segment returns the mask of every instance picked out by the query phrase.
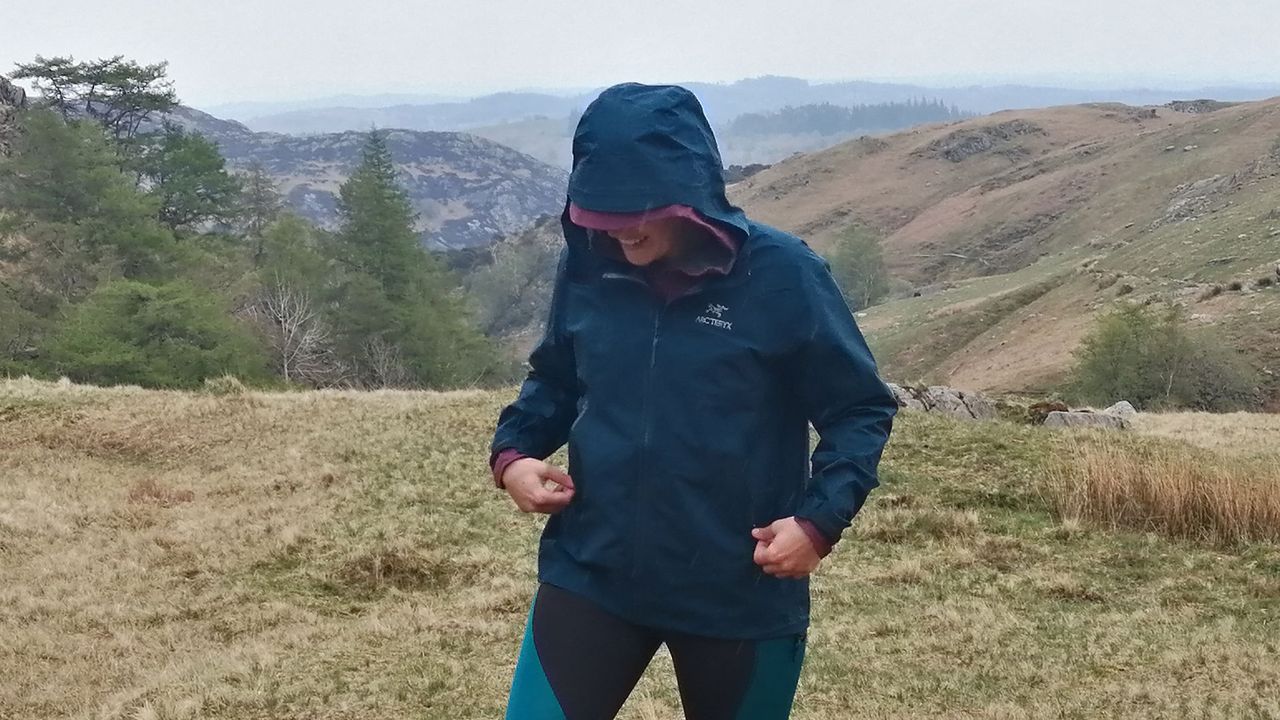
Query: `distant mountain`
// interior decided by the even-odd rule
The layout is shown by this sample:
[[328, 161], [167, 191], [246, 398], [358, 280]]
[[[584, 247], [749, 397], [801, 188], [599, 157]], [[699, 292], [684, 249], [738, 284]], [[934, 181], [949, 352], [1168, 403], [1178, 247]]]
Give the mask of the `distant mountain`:
[[[462, 248], [486, 245], [496, 237], [523, 229], [539, 217], [563, 208], [567, 178], [564, 172], [504, 146], [475, 136], [460, 133], [387, 130], [388, 145], [418, 216], [423, 244], [434, 249]], [[231, 167], [244, 170], [257, 161], [274, 177], [291, 208], [324, 228], [337, 227], [337, 189], [359, 162], [365, 135], [357, 131], [298, 137], [272, 133], [253, 132], [239, 123], [223, 120], [194, 109], [182, 108], [169, 118], [216, 141]]]
[[385, 93], [372, 95], [359, 95], [347, 94], [292, 101], [255, 101], [235, 102], [216, 105], [201, 105], [197, 109], [217, 117], [248, 118], [288, 113], [297, 111], [341, 107], [364, 108], [377, 108], [409, 104], [427, 104], [461, 102], [467, 98], [434, 94]]
[[[1191, 89], [1082, 89], [1013, 85], [942, 87], [895, 83], [863, 82], [813, 83], [802, 79], [770, 76], [723, 84], [691, 82], [683, 84], [697, 94], [716, 130], [726, 164], [772, 163], [798, 153], [818, 151], [853, 137], [905, 128], [912, 123], [868, 125], [832, 133], [816, 132], [805, 123], [774, 123], [768, 133], [741, 131], [743, 117], [778, 113], [788, 108], [877, 106], [928, 101], [968, 114], [983, 114], [1010, 108], [1032, 108], [1100, 102], [1121, 102], [1134, 105], [1157, 105], [1180, 99], [1204, 97], [1228, 101], [1249, 101], [1280, 95], [1280, 86], [1228, 86]], [[466, 101], [435, 103], [397, 103], [375, 108], [370, 102], [349, 102], [342, 106], [301, 108], [285, 113], [235, 115], [255, 130], [297, 134], [361, 131], [374, 127], [430, 131], [465, 131], [500, 143], [567, 171], [571, 161], [570, 142], [578, 114], [594, 99], [599, 90], [571, 94], [531, 92], [498, 93]]]
[[[959, 87], [930, 87], [921, 85], [867, 82], [814, 83], [796, 78], [770, 76], [723, 84], [692, 82], [682, 84], [699, 96], [713, 124], [725, 124], [744, 114], [774, 111], [785, 107], [822, 104], [849, 106], [931, 99], [974, 113], [1097, 102], [1120, 102], [1136, 105], [1162, 104], [1177, 99], [1204, 97], [1230, 101], [1258, 100], [1280, 94], [1280, 85], [1170, 89], [1081, 89], [1011, 85]], [[545, 93], [498, 93], [462, 102], [428, 103], [397, 102], [380, 107], [357, 106], [364, 103], [348, 102], [325, 108], [306, 108], [284, 113], [227, 113], [255, 130], [297, 134], [365, 130], [371, 127], [391, 127], [415, 130], [453, 131], [503, 124], [538, 117], [565, 118], [585, 107], [599, 91], [561, 96]]]
[[566, 116], [575, 109], [583, 108], [593, 95], [582, 95], [567, 97], [536, 93], [499, 93], [467, 101], [425, 104], [398, 104], [381, 107], [342, 106], [299, 110], [245, 119], [246, 124], [256, 130], [294, 134], [301, 134], [365, 130], [374, 127], [435, 131], [455, 131], [543, 116]]
[[[840, 107], [828, 104], [793, 106], [766, 113], [746, 113], [714, 129], [725, 166], [772, 163], [795, 154], [820, 150], [856, 136], [896, 131], [924, 123], [960, 119], [972, 115], [935, 101], [912, 102]], [[515, 122], [467, 130], [472, 133], [519, 150], [540, 160], [567, 170], [571, 165], [571, 143], [576, 117], [554, 119], [539, 117]]]

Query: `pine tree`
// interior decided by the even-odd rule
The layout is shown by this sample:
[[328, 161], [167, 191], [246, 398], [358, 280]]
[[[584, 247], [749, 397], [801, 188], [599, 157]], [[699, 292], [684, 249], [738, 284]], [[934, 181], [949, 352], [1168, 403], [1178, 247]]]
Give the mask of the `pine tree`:
[[[67, 121], [47, 110], [31, 110], [21, 117], [21, 131], [10, 156], [0, 161], [0, 208], [0, 253], [29, 267], [27, 279], [37, 294], [49, 293], [61, 300], [78, 300], [88, 293], [102, 276], [155, 277], [172, 253], [172, 235], [156, 222], [157, 203], [137, 190], [133, 181], [120, 170], [121, 161], [115, 145], [94, 122]], [[26, 243], [12, 243], [14, 237], [26, 237]]]
[[468, 320], [457, 292], [457, 283], [438, 260], [422, 248], [413, 227], [415, 216], [405, 191], [399, 186], [386, 138], [375, 130], [366, 141], [361, 164], [340, 189], [340, 211], [344, 225], [333, 240], [336, 258], [345, 268], [333, 286], [332, 312], [336, 348], [361, 382], [370, 386], [405, 385], [444, 387], [485, 380], [494, 372], [496, 355]]
[[253, 258], [256, 266], [261, 266], [266, 251], [264, 240], [267, 230], [280, 216], [282, 205], [280, 194], [273, 179], [267, 173], [261, 164], [255, 161], [243, 178], [243, 190], [241, 196], [240, 219], [242, 230], [246, 238], [251, 241], [254, 249]]
[[339, 209], [344, 225], [337, 239], [343, 251], [342, 260], [355, 270], [373, 276], [392, 300], [402, 300], [412, 294], [414, 277], [435, 263], [422, 252], [413, 225], [416, 218], [406, 192], [398, 184], [392, 158], [383, 134], [375, 130], [367, 137], [361, 164], [340, 189]]
[[158, 220], [172, 229], [187, 228], [209, 221], [228, 221], [234, 218], [240, 200], [241, 180], [226, 171], [225, 162], [216, 144], [197, 133], [186, 131], [178, 125], [166, 125], [163, 132], [147, 139], [138, 162], [138, 171], [149, 187], [149, 193], [159, 204]]
[[171, 82], [167, 77], [167, 62], [145, 65], [117, 56], [86, 62], [77, 62], [71, 57], [44, 58], [38, 55], [33, 62], [18, 64], [12, 78], [31, 80], [33, 87], [41, 94], [43, 101], [67, 120], [86, 117], [96, 120], [117, 140], [128, 140], [135, 137], [150, 118], [169, 112], [179, 104]]

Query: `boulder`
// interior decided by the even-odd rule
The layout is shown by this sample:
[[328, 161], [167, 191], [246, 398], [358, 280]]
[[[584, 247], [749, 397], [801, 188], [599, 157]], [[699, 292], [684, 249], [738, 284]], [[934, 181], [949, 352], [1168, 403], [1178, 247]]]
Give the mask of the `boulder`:
[[889, 387], [900, 407], [905, 409], [942, 414], [965, 420], [990, 420], [997, 419], [999, 415], [995, 404], [980, 393], [974, 393], [943, 386], [918, 387], [902, 386], [890, 383]]
[[886, 383], [892, 393], [899, 407], [902, 408], [921, 411], [926, 411], [927, 409], [923, 403], [918, 399], [910, 388], [897, 385], [893, 383]]
[[1134, 418], [1138, 413], [1132, 404], [1127, 401], [1120, 401], [1102, 411], [1106, 414], [1128, 419]]
[[942, 386], [930, 386], [924, 390], [924, 400], [930, 411], [960, 417], [970, 417], [970, 413], [959, 392], [951, 388]]
[[962, 398], [974, 420], [994, 420], [999, 418], [1000, 414], [997, 405], [987, 397], [979, 393], [963, 392]]
[[1124, 430], [1128, 428], [1130, 423], [1126, 418], [1104, 413], [1082, 412], [1066, 412], [1054, 411], [1049, 413], [1044, 422], [1044, 427], [1055, 428], [1077, 428], [1111, 430]]

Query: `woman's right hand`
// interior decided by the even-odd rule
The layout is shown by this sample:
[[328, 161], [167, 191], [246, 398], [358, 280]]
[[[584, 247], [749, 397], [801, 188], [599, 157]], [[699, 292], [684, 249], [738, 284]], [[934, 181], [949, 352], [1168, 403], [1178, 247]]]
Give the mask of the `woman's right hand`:
[[522, 512], [553, 514], [563, 509], [572, 499], [575, 492], [573, 482], [569, 475], [559, 468], [534, 458], [522, 458], [511, 463], [503, 472], [501, 480], [504, 488]]

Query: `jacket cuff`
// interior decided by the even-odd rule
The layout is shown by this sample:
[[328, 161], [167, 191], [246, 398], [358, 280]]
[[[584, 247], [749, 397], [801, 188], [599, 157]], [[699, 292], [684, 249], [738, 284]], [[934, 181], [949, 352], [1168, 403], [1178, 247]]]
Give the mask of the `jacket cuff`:
[[508, 466], [518, 460], [530, 457], [513, 448], [508, 448], [497, 452], [491, 458], [490, 466], [491, 465], [495, 487], [499, 489], [505, 489], [502, 480], [503, 475]]
[[811, 520], [801, 517], [796, 517], [796, 522], [806, 534], [820, 558], [825, 558], [832, 550], [835, 541], [828, 539], [814, 524]]
[[840, 538], [843, 532], [851, 523], [851, 518], [836, 511], [828, 504], [819, 501], [815, 498], [804, 503], [795, 511], [794, 517], [808, 520], [825, 539], [833, 546]]

